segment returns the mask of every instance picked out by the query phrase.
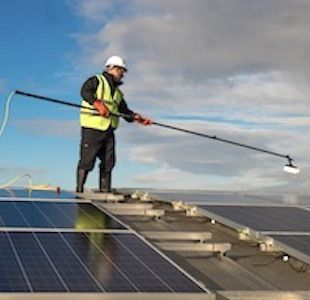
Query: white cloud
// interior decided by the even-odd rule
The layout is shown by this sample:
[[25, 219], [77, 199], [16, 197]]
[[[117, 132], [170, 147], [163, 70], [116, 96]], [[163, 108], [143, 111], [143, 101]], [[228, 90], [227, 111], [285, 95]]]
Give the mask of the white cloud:
[[268, 176], [268, 173], [263, 176], [261, 170], [250, 170], [241, 175], [230, 176], [204, 175], [183, 171], [165, 164], [163, 164], [151, 172], [141, 175], [133, 175], [132, 181], [137, 184], [139, 184], [147, 187], [151, 186], [164, 189], [187, 189], [191, 190], [193, 189], [208, 190], [249, 191], [256, 189], [282, 186], [286, 180], [276, 179]]
[[[131, 107], [162, 122], [268, 149], [273, 151], [292, 155], [303, 169], [307, 169], [310, 163], [308, 156], [309, 142], [307, 136], [309, 129], [309, 64], [310, 56], [309, 31], [310, 21], [308, 16], [310, 2], [305, 0], [282, 1], [210, 0], [185, 1], [181, 0], [161, 0], [102, 1], [76, 1], [75, 9], [86, 21], [97, 22], [97, 30], [76, 36], [83, 50], [78, 57], [80, 64], [87, 62], [87, 67], [102, 66], [107, 56], [116, 53], [123, 55], [129, 63], [129, 72], [126, 76], [123, 89]], [[282, 173], [281, 169], [285, 162], [279, 158], [253, 152], [217, 142], [159, 128], [139, 129], [135, 127], [123, 127], [119, 134], [121, 142], [132, 161], [152, 167], [154, 171], [142, 176], [135, 175], [134, 182], [148, 184], [153, 182], [154, 187], [182, 187], [186, 177], [188, 186], [199, 188], [206, 184], [224, 189], [247, 186], [252, 188], [264, 186], [306, 188], [301, 175], [293, 180]]]
[[208, 182], [205, 177], [193, 174], [189, 172], [185, 172], [178, 169], [165, 164], [164, 164], [149, 173], [141, 175], [133, 175], [132, 181], [137, 184], [147, 186], [153, 186], [158, 188], [171, 189], [177, 188], [188, 189], [207, 189], [211, 187], [213, 189], [218, 189], [224, 185], [220, 186], [218, 178], [212, 181], [216, 184], [211, 186], [210, 181]]
[[76, 0], [70, 3], [69, 3], [77, 14], [87, 19], [94, 20], [92, 21], [97, 21], [102, 20], [106, 14], [106, 11], [111, 7], [112, 3], [109, 1], [102, 0], [98, 1], [99, 0], [76, 1]]
[[[223, 0], [197, 0], [192, 2], [175, 0], [161, 1], [155, 1], [135, 0], [120, 4], [116, 1], [80, 1], [80, 10], [86, 18], [91, 19], [94, 14], [86, 12], [90, 10], [99, 11], [106, 9], [106, 14], [101, 18], [106, 20], [105, 16], [109, 16], [111, 21], [96, 33], [97, 43], [93, 50], [98, 63], [108, 54], [115, 51], [124, 53], [135, 63], [144, 62], [143, 67], [150, 66], [154, 72], [159, 70], [171, 73], [171, 69], [185, 76], [190, 72], [197, 74], [193, 81], [199, 79], [200, 75], [217, 77], [221, 74], [233, 74], [241, 72], [262, 71], [272, 69], [292, 70], [297, 71], [307, 69], [307, 61], [309, 61], [310, 46], [307, 41], [309, 36], [309, 23], [308, 12], [310, 8], [310, 4], [307, 0], [284, 2], [280, 0], [253, 2], [238, 0], [231, 1]], [[180, 70], [180, 63], [184, 64]]]
[[[144, 131], [133, 128], [123, 128], [120, 132], [119, 143], [121, 143], [120, 148], [126, 147], [126, 155], [136, 164], [145, 164], [154, 170], [146, 174], [134, 176], [135, 181], [145, 186], [162, 187], [169, 188], [170, 185], [176, 187], [199, 188], [217, 189], [221, 187], [223, 190], [256, 189], [263, 186], [268, 187], [290, 186], [292, 181], [292, 175], [284, 174], [282, 169], [287, 162], [285, 158], [278, 157], [241, 148], [209, 139], [204, 139], [182, 133], [151, 127]], [[285, 155], [289, 153], [303, 171], [310, 163], [307, 152], [308, 142], [306, 138], [301, 139], [293, 132], [263, 129], [251, 130], [240, 128], [236, 125], [227, 125], [205, 122], [186, 123], [186, 128], [204, 133], [206, 127], [210, 129], [205, 133], [219, 137], [270, 150]], [[187, 182], [179, 181], [182, 173]], [[297, 178], [301, 180], [304, 176], [303, 172]], [[176, 124], [176, 126], [183, 126], [180, 122]], [[300, 183], [293, 181], [295, 185]]]

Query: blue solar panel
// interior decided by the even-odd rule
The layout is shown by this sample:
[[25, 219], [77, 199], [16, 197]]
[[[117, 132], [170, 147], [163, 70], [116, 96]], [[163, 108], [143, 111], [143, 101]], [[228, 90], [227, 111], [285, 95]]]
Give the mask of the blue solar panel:
[[0, 201], [0, 222], [1, 226], [10, 227], [53, 228], [71, 228], [88, 229], [92, 228], [109, 229], [124, 229], [124, 227], [112, 218], [107, 215], [91, 204], [89, 203], [75, 203], [66, 202], [62, 203], [44, 202], [22, 201]]
[[242, 225], [248, 226], [252, 229], [259, 231], [310, 231], [310, 211], [294, 207], [274, 207], [260, 206], [218, 205], [202, 205], [198, 207], [210, 212], [211, 212]]
[[[11, 194], [9, 199], [2, 198], [0, 202], [0, 226], [9, 228], [0, 233], [0, 292], [7, 292], [170, 292], [204, 292], [206, 291], [142, 240], [128, 230], [115, 219], [100, 210], [90, 203], [80, 203], [73, 201], [45, 201], [41, 199], [36, 201], [15, 199]], [[41, 198], [50, 197], [52, 193], [41, 192], [36, 195]], [[14, 191], [16, 197], [26, 196], [20, 191]], [[122, 229], [122, 233], [113, 230]], [[59, 229], [56, 233], [53, 229]], [[104, 229], [110, 229], [107, 233]]]
[[[249, 195], [227, 194], [204, 192], [199, 193], [173, 192], [162, 192], [150, 191], [150, 193], [154, 198], [161, 199], [167, 201], [173, 201], [198, 202], [206, 202], [210, 203], [219, 202], [223, 203], [228, 202], [251, 203], [257, 202], [257, 197]], [[260, 202], [265, 202], [268, 200], [260, 199]]]
[[0, 233], [0, 291], [15, 292], [30, 291], [30, 287], [27, 283], [25, 276], [24, 276], [19, 264], [18, 259], [13, 250], [11, 246], [11, 243], [9, 235], [5, 233]]
[[291, 234], [293, 235], [269, 235], [276, 240], [285, 244], [301, 252], [310, 257], [310, 235], [297, 235]]
[[26, 234], [20, 233], [11, 233], [7, 235], [9, 235], [12, 241], [12, 243], [20, 261], [20, 265], [24, 270], [25, 278], [29, 283], [31, 287], [31, 290], [39, 292], [50, 291], [61, 292], [66, 291], [61, 279], [58, 275], [58, 273], [54, 270], [53, 266], [46, 257], [41, 244], [38, 243], [36, 234], [29, 233], [25, 235]]
[[175, 292], [204, 292], [199, 286], [173, 266], [154, 250], [133, 234], [76, 233], [18, 232], [0, 232], [1, 265], [0, 290], [4, 292], [12, 291], [57, 292], [63, 292], [67, 291], [74, 292]]
[[63, 191], [59, 192], [61, 193], [56, 193], [56, 191], [33, 190], [21, 189], [8, 190], [4, 189], [0, 189], [0, 197], [10, 197], [14, 198], [19, 197], [30, 198], [34, 198], [55, 199], [71, 199], [75, 198], [75, 194], [71, 192]]

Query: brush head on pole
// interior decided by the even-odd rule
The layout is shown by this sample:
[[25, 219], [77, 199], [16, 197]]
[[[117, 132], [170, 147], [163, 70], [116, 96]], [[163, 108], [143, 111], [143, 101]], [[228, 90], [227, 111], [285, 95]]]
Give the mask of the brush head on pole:
[[301, 170], [297, 167], [293, 165], [292, 160], [289, 156], [288, 159], [288, 164], [285, 165], [283, 169], [286, 172], [292, 174], [298, 174], [300, 171]]

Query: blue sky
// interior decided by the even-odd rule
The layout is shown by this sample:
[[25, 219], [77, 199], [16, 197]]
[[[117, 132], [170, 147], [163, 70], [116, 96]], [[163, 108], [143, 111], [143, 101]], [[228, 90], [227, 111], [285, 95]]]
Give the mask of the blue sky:
[[[0, 19], [1, 54], [0, 59], [0, 116], [4, 111], [5, 101], [10, 92], [16, 89], [80, 103], [80, 86], [87, 77], [102, 71], [105, 59], [110, 55], [117, 54], [124, 56], [130, 67], [122, 89], [131, 108], [159, 121], [291, 155], [303, 171], [296, 177], [282, 173], [285, 160], [154, 127], [144, 128], [123, 122], [117, 134], [117, 153], [118, 161], [113, 180], [116, 187], [146, 187], [174, 189], [253, 190], [303, 192], [309, 191], [309, 105], [309, 26], [308, 14], [310, 10], [308, 1], [291, 1], [199, 0], [193, 1], [165, 0], [130, 0], [126, 1], [90, 0], [55, 1], [49, 0], [1, 0]], [[79, 137], [78, 111], [16, 95], [12, 102], [9, 121], [0, 142], [0, 185], [22, 173], [31, 173], [34, 183], [48, 183], [74, 190], [76, 164], [78, 159]], [[96, 167], [87, 182], [87, 187], [97, 187], [98, 172]], [[17, 185], [27, 184], [22, 179]]]
[[[83, 20], [74, 14], [71, 6], [64, 1], [36, 1], [1, 1], [1, 38], [2, 42], [1, 59], [1, 71], [0, 76], [2, 84], [1, 93], [1, 109], [3, 109], [5, 99], [11, 91], [17, 89], [54, 97], [66, 98], [79, 104], [79, 85], [71, 81], [69, 77], [65, 79], [61, 74], [72, 68], [72, 62], [69, 57], [79, 49], [77, 43], [73, 36], [75, 32], [81, 32]], [[76, 150], [78, 143], [78, 135], [65, 137], [40, 134], [40, 121], [52, 119], [57, 120], [69, 120], [74, 121], [78, 116], [76, 112], [60, 107], [38, 102], [30, 98], [15, 96], [11, 106], [10, 119], [0, 143], [2, 156], [1, 162], [1, 182], [21, 173], [30, 173], [35, 181], [61, 185], [63, 180], [69, 187], [73, 184], [69, 176], [74, 177], [72, 169], [77, 155]], [[34, 134], [30, 131], [17, 124], [25, 120], [39, 121]], [[63, 164], [69, 161], [68, 165]]]

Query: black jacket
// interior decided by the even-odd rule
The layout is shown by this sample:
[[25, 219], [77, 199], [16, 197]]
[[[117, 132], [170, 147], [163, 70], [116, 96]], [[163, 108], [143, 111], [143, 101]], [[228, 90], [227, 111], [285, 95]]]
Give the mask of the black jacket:
[[[96, 92], [97, 88], [99, 84], [98, 77], [94, 76], [86, 80], [82, 86], [81, 91], [81, 95], [82, 99], [86, 101], [90, 104], [92, 105], [95, 100], [94, 96]], [[123, 99], [120, 104], [119, 107], [119, 112], [123, 114], [129, 115], [132, 117], [130, 118], [125, 118], [126, 121], [131, 122], [133, 121], [133, 116], [134, 112], [128, 108], [126, 101]], [[102, 73], [107, 80], [110, 86], [112, 97], [113, 95], [116, 87], [123, 83], [120, 83], [115, 81], [112, 75], [106, 72]]]

